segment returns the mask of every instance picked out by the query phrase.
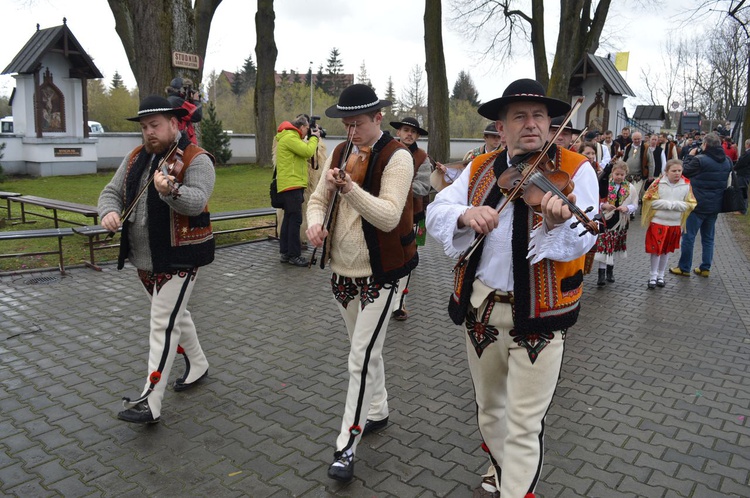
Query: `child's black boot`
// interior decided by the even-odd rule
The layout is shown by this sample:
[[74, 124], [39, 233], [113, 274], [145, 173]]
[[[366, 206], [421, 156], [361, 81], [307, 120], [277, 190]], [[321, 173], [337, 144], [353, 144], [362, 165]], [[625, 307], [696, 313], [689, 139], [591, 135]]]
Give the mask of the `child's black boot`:
[[606, 272], [606, 278], [607, 282], [614, 283], [615, 281], [614, 274], [613, 276], [614, 265], [607, 265]]

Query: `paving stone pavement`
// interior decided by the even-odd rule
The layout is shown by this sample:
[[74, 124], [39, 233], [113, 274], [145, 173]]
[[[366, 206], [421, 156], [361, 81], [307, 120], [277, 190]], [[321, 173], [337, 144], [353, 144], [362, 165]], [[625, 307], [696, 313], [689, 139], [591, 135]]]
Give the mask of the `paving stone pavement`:
[[[357, 454], [354, 480], [346, 486], [327, 479], [346, 390], [346, 331], [331, 298], [328, 272], [279, 264], [277, 242], [269, 241], [220, 249], [214, 264], [200, 270], [190, 307], [211, 365], [208, 380], [199, 388], [184, 393], [166, 392], [161, 424], [144, 427], [116, 420], [121, 397], [138, 395], [145, 373], [148, 322], [147, 301], [133, 270], [72, 268], [65, 278], [48, 272], [0, 277], [0, 495], [24, 497], [66, 496], [359, 497], [469, 497], [486, 465], [475, 423], [475, 410], [462, 332], [449, 321], [445, 307], [451, 286], [451, 264], [433, 239], [428, 239], [408, 297], [410, 319], [390, 324], [384, 354], [392, 414], [387, 429], [364, 439]], [[668, 276], [666, 288], [647, 291], [648, 259], [643, 250], [644, 229], [631, 228], [629, 257], [615, 266], [616, 283], [597, 289], [594, 274], [588, 275], [579, 323], [569, 332], [562, 377], [547, 423], [546, 456], [538, 497], [685, 497], [750, 496], [750, 310], [750, 266], [720, 216], [714, 267], [709, 278]], [[169, 380], [183, 372], [179, 358]], [[45, 283], [30, 283], [35, 278], [53, 280]]]

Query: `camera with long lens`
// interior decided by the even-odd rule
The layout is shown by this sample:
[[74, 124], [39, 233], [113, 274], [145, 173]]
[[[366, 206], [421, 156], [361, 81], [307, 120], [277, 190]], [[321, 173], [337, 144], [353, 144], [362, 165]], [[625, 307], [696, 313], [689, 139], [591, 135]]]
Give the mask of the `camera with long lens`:
[[320, 132], [320, 138], [325, 138], [327, 134], [324, 128], [318, 126], [317, 122], [322, 117], [313, 115], [314, 116], [310, 116], [309, 123], [309, 127], [307, 135], [308, 139], [312, 136], [312, 132], [319, 128]]

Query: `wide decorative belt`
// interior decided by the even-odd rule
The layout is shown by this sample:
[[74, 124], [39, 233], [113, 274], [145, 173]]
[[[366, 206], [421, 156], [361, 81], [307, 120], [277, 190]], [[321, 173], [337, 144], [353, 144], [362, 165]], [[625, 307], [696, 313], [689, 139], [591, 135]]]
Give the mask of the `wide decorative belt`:
[[514, 294], [511, 292], [495, 291], [491, 296], [492, 300], [497, 303], [514, 304]]

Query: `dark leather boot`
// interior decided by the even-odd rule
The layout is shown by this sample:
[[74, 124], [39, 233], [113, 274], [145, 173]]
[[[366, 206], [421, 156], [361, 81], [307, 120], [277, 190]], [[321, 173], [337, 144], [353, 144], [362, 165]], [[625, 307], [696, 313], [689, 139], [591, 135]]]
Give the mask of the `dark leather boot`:
[[602, 286], [606, 285], [605, 277], [606, 273], [606, 269], [599, 269], [598, 271], [598, 275], [597, 286]]
[[612, 265], [607, 265], [606, 272], [606, 278], [607, 282], [614, 283], [615, 279], [613, 274], [614, 266]]

